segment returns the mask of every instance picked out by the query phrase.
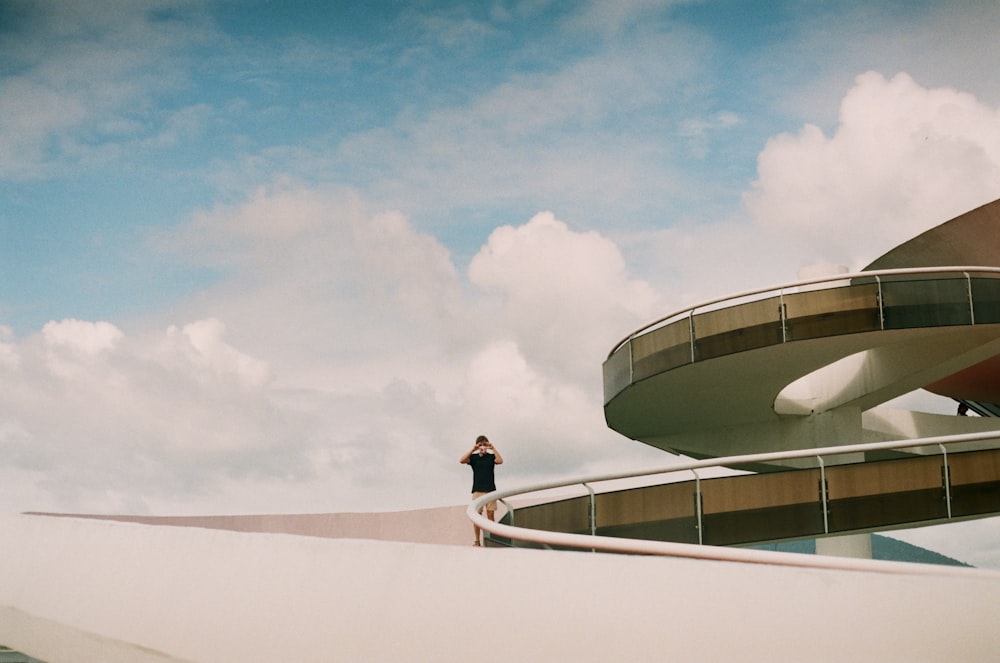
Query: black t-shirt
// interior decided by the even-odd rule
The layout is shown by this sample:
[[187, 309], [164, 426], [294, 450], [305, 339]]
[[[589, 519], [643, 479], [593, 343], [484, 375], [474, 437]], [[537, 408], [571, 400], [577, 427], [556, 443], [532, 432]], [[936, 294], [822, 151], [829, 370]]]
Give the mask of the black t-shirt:
[[473, 481], [472, 492], [491, 492], [496, 490], [494, 475], [495, 462], [495, 458], [493, 454], [487, 453], [481, 456], [477, 453], [473, 453], [469, 459], [469, 464], [472, 468], [473, 472]]

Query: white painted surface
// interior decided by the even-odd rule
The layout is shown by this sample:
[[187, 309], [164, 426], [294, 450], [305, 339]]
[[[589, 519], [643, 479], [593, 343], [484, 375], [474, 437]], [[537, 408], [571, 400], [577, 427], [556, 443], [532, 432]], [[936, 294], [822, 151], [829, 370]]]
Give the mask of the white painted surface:
[[872, 559], [872, 535], [868, 533], [861, 533], [830, 537], [822, 537], [815, 540], [815, 550], [817, 555], [844, 557], [863, 559]]
[[[466, 506], [452, 506], [415, 510], [390, 512], [300, 514], [189, 516], [82, 515], [73, 517], [165, 526], [196, 527], [244, 532], [294, 534], [327, 538], [356, 538], [418, 543], [471, 544], [473, 537], [473, 527], [466, 514]], [[63, 517], [67, 514], [41, 514]]]
[[180, 660], [216, 663], [266, 661], [655, 661], [990, 661], [1000, 653], [1000, 631], [994, 627], [1000, 610], [1000, 574], [975, 570], [959, 575], [905, 575], [568, 552], [484, 549], [461, 546], [319, 538], [70, 519], [22, 516], [0, 519], [0, 641], [55, 663], [107, 663], [120, 660], [123, 651], [143, 652], [142, 662]]

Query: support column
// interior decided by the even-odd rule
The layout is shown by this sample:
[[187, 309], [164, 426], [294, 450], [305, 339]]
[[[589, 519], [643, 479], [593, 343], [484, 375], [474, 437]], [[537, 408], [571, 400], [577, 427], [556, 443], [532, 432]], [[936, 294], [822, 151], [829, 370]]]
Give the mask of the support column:
[[820, 555], [868, 559], [872, 559], [872, 541], [870, 533], [818, 538], [816, 541], [816, 554]]

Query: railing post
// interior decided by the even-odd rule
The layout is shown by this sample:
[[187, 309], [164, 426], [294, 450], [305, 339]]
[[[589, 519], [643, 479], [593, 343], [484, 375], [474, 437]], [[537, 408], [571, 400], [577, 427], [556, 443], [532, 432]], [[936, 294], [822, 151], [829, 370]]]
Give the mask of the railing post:
[[968, 297], [970, 309], [970, 316], [971, 324], [975, 326], [975, 320], [974, 305], [971, 278], [970, 274], [967, 272], [963, 272], [967, 280], [967, 285]]
[[[515, 526], [514, 519], [514, 509], [508, 502], [503, 499], [496, 500], [501, 503], [507, 510], [507, 514], [509, 517], [509, 524], [512, 528]], [[493, 535], [489, 532], [484, 530], [483, 532], [484, 540], [494, 540]], [[511, 548], [516, 547], [516, 541], [512, 537], [509, 544]]]
[[586, 488], [589, 494], [589, 522], [590, 534], [595, 537], [596, 533], [596, 513], [595, 490], [587, 483], [585, 482], [580, 484]]
[[693, 321], [694, 309], [691, 309], [688, 316], [689, 322], [690, 353], [691, 359], [691, 364], [695, 363], [695, 335]]
[[787, 330], [786, 325], [787, 321], [786, 308], [783, 299], [783, 288], [779, 292], [779, 311], [782, 335], [782, 343], [787, 343]]
[[504, 505], [507, 510], [509, 517], [509, 522], [511, 526], [514, 526], [514, 509], [509, 503], [502, 499], [498, 499], [499, 502]]
[[629, 376], [628, 385], [634, 384], [635, 377], [634, 374], [634, 365], [633, 342], [634, 337], [630, 337], [627, 343], [628, 354], [629, 370]]
[[825, 475], [825, 466], [822, 456], [816, 456], [819, 463], [821, 476], [820, 483], [820, 488], [822, 507], [824, 530], [824, 534], [829, 534], [828, 509], [828, 488]]
[[702, 545], [703, 541], [702, 510], [703, 512], [702, 494], [700, 488], [700, 477], [694, 469], [690, 470], [695, 477], [695, 484], [696, 488], [695, 495], [696, 523], [696, 527], [698, 535], [698, 544]]
[[880, 330], [884, 331], [885, 327], [884, 320], [884, 299], [882, 291], [882, 285], [880, 276], [876, 275], [875, 277], [877, 286], [877, 296], [879, 312]]
[[945, 489], [945, 495], [948, 520], [952, 518], [952, 508], [950, 488], [950, 468], [948, 464], [947, 453], [947, 449], [943, 444], [939, 444], [943, 458], [943, 481]]

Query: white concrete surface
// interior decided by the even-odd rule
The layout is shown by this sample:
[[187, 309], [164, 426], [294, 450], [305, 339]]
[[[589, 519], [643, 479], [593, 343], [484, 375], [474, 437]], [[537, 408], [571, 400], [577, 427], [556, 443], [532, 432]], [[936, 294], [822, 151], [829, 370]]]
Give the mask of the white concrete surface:
[[817, 555], [857, 558], [862, 559], [872, 559], [872, 535], [868, 533], [861, 533], [830, 537], [817, 538], [815, 542], [815, 551]]
[[187, 661], [213, 663], [268, 661], [660, 661], [993, 661], [1000, 650], [1000, 573], [984, 572], [908, 575], [826, 570], [679, 559], [324, 538], [30, 516], [0, 518], [0, 642], [53, 663], [90, 663]]
[[[98, 515], [82, 514], [73, 517], [166, 526], [197, 527], [246, 532], [296, 534], [329, 538], [356, 538], [418, 543], [471, 544], [474, 538], [472, 525], [465, 513], [467, 507], [463, 505], [394, 512], [295, 514], [180, 516]], [[68, 514], [38, 514], [65, 518]]]

